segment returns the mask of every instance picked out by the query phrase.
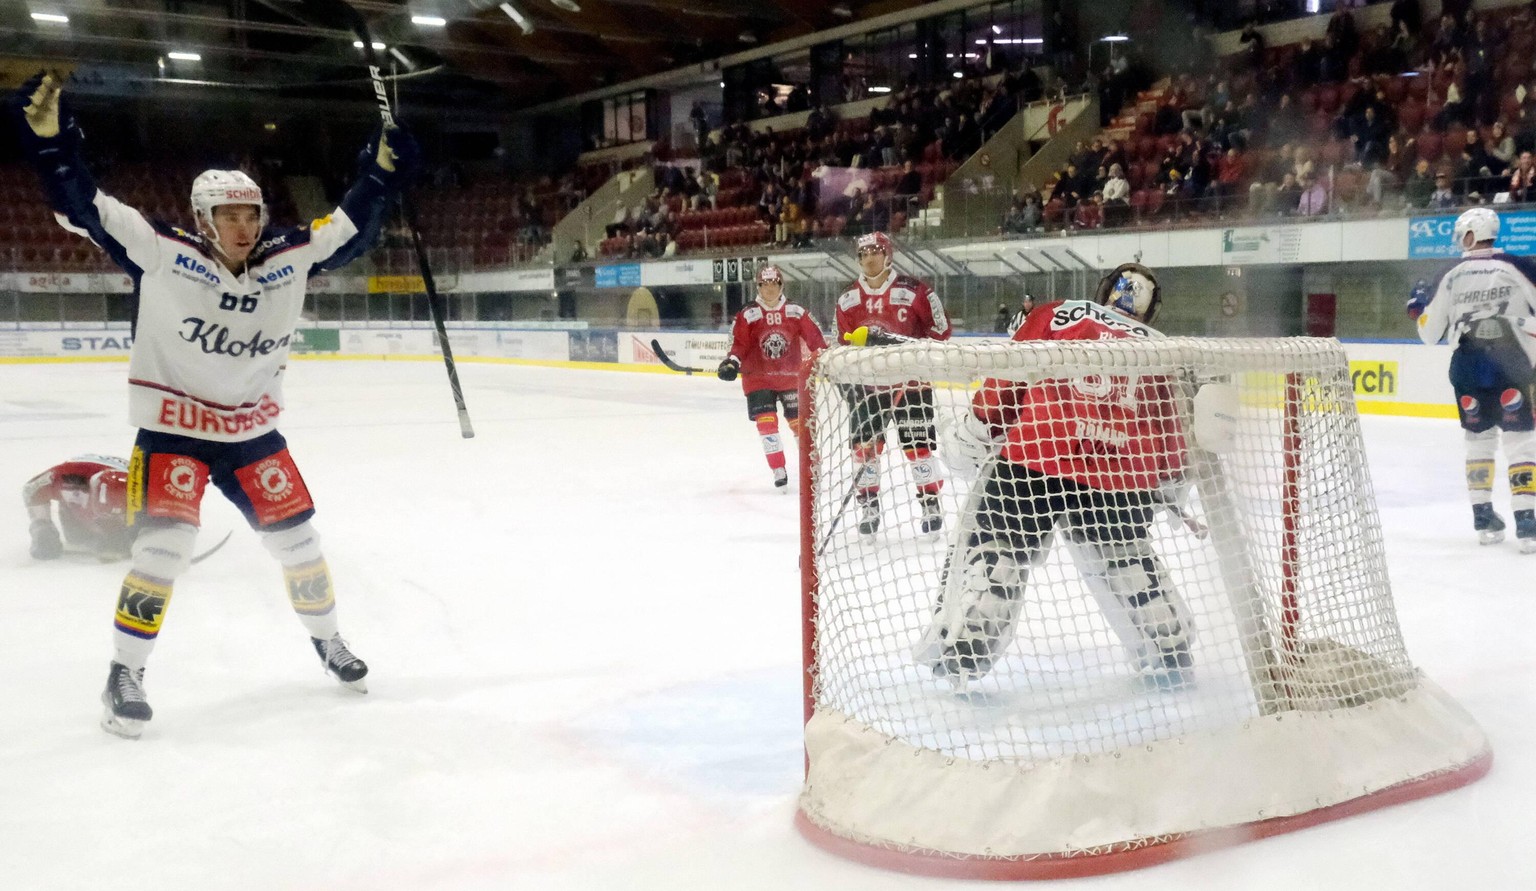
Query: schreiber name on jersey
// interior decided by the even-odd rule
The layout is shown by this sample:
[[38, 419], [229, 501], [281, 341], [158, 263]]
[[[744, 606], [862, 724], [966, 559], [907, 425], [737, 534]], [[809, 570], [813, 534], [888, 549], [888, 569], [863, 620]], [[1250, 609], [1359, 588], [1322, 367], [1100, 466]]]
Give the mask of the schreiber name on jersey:
[[[1122, 331], [1142, 337], [1161, 337], [1160, 332], [1119, 313], [1112, 311], [1092, 302], [1072, 300], [1063, 302], [1052, 311], [1050, 326], [1052, 330], [1066, 330], [1088, 318], [1106, 327]], [[1114, 335], [1105, 332], [1100, 334], [1100, 339], [1114, 339]]]

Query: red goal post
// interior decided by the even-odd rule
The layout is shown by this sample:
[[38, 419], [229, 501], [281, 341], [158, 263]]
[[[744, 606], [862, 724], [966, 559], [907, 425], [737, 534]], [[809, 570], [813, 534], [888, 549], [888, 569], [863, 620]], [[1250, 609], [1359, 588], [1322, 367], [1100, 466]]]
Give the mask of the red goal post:
[[[1457, 787], [1486, 774], [1493, 756], [1477, 723], [1409, 662], [1393, 607], [1380, 526], [1343, 349], [1333, 340], [1156, 338], [1102, 342], [930, 342], [824, 351], [810, 367], [800, 395], [807, 428], [801, 442], [803, 633], [807, 772], [796, 823], [812, 842], [853, 859], [910, 872], [969, 878], [1026, 879], [1088, 875], [1142, 867], [1212, 847], [1283, 832]], [[1055, 452], [1081, 447], [1082, 419], [1102, 410], [1158, 415], [1171, 434], [1163, 461], [1187, 485], [1188, 501], [1173, 511], [1151, 500], [1134, 523], [1091, 511], [1031, 518], [1050, 530], [1031, 548], [988, 540], [992, 532], [1043, 503], [994, 482], [1008, 453], [989, 458], [975, 484], [951, 473], [941, 489], [945, 529], [936, 535], [919, 531], [921, 476], [903, 453], [938, 429], [938, 450], [987, 381], [1017, 394], [1033, 390], [1079, 400]], [[871, 393], [931, 390], [932, 413], [892, 411], [876, 419], [886, 441], [878, 469], [879, 531], [861, 534], [856, 513], [872, 481], [854, 481], [853, 430], [870, 430]], [[966, 661], [971, 633], [990, 647], [987, 667]], [[1210, 428], [1208, 404], [1216, 404], [1220, 435], [1195, 435]]]

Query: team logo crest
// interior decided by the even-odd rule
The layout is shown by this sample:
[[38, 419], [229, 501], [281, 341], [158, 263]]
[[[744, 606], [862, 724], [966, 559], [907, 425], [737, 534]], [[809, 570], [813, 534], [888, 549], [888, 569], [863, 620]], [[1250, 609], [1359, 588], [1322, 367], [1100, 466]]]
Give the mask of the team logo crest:
[[762, 348], [765, 355], [771, 359], [780, 359], [788, 352], [789, 344], [788, 340], [782, 333], [774, 332], [762, 341]]
[[276, 502], [286, 499], [293, 491], [292, 479], [277, 459], [271, 459], [258, 465], [256, 469], [256, 478], [264, 497], [271, 501]]
[[199, 474], [198, 463], [189, 458], [176, 457], [171, 462], [165, 476], [166, 481], [165, 492], [181, 500], [190, 500], [196, 497]]

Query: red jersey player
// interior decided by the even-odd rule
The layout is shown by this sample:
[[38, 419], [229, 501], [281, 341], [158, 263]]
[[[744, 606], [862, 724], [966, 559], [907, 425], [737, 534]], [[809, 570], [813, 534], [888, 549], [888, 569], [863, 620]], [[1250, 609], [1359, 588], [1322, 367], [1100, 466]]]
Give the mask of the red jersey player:
[[756, 423], [766, 457], [777, 487], [787, 487], [788, 477], [779, 431], [777, 407], [781, 405], [790, 430], [798, 437], [800, 432], [798, 413], [798, 374], [802, 358], [802, 344], [814, 353], [826, 347], [823, 335], [807, 310], [785, 299], [782, 271], [775, 265], [763, 265], [756, 275], [757, 297], [753, 303], [743, 308], [734, 319], [730, 352], [718, 367], [717, 376], [724, 381], [734, 380], [740, 374], [746, 398], [749, 418]]
[[[935, 444], [933, 388], [915, 381], [900, 387], [866, 387], [850, 393], [850, 430], [860, 514], [859, 532], [869, 536], [880, 528], [879, 459], [885, 445], [885, 429], [894, 421], [900, 446], [911, 465], [921, 511], [920, 528], [923, 533], [937, 532], [943, 524], [938, 494], [943, 484], [932, 454]], [[837, 299], [836, 320], [840, 341], [862, 326], [872, 335], [888, 334], [915, 339], [948, 340], [952, 332], [941, 300], [928, 284], [893, 270], [893, 247], [887, 235], [877, 232], [859, 237], [855, 246], [862, 275]]]
[[[133, 536], [126, 522], [127, 463], [123, 459], [109, 456], [84, 455], [73, 458], [38, 474], [24, 485], [22, 495], [30, 519], [31, 555], [34, 559], [49, 560], [61, 557], [66, 542], [72, 547], [109, 559], [120, 559], [128, 556]], [[53, 503], [58, 505], [58, 527], [53, 522]]]
[[[1164, 689], [1184, 686], [1192, 663], [1186, 614], [1149, 539], [1149, 526], [1158, 507], [1173, 502], [1183, 474], [1185, 443], [1170, 381], [1163, 376], [1093, 375], [1020, 382], [985, 381], [945, 448], [957, 476], [979, 475], [974, 513], [961, 520], [965, 531], [949, 555], [937, 618], [927, 637], [934, 672], [961, 686], [986, 674], [1011, 640], [1029, 569], [1045, 557], [1054, 530], [1061, 529], [1080, 572], [1112, 628], [1138, 662], [1145, 681]], [[1101, 340], [1162, 336], [1147, 325], [1159, 309], [1160, 293], [1153, 272], [1140, 264], [1125, 264], [1103, 279], [1097, 301], [1057, 301], [1037, 307], [1013, 336], [1013, 340]]]

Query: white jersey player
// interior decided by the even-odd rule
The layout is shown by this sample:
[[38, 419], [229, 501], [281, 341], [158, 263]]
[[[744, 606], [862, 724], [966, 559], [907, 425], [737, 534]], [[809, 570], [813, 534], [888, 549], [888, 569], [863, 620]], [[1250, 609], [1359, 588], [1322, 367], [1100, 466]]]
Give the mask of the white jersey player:
[[397, 154], [409, 160], [412, 143], [402, 130], [383, 134], [365, 155], [356, 181], [338, 209], [307, 227], [269, 227], [261, 188], [240, 171], [210, 170], [197, 177], [190, 192], [197, 233], [152, 221], [98, 189], [81, 156], [82, 134], [60, 102], [60, 82], [49, 74], [22, 87], [21, 142], [62, 225], [102, 247], [136, 282], [135, 338], [129, 363], [130, 421], [140, 428], [127, 472], [127, 524], [136, 528], [131, 568], [119, 591], [114, 629], [114, 655], [105, 692], [104, 729], [135, 738], [152, 715], [142, 687], [144, 666], [158, 636], [175, 580], [190, 566], [204, 491], [210, 482], [237, 506], [283, 568], [290, 599], [326, 670], [352, 689], [362, 690], [367, 668], [339, 637], [331, 578], [311, 518], [316, 510], [276, 424], [283, 407], [282, 375], [310, 276], [354, 260], [374, 242], [409, 165], [396, 166]]
[[1456, 219], [1453, 236], [1463, 257], [1443, 274], [1426, 305], [1421, 293], [1408, 303], [1409, 316], [1417, 318], [1419, 336], [1428, 345], [1445, 341], [1455, 344], [1449, 374], [1466, 443], [1466, 480], [1473, 507], [1474, 527], [1483, 545], [1503, 540], [1505, 524], [1491, 506], [1495, 459], [1502, 429], [1516, 533], [1523, 553], [1536, 552], [1536, 419], [1533, 415], [1533, 366], [1536, 362], [1536, 262], [1497, 251], [1494, 245], [1500, 229], [1499, 215], [1487, 208], [1472, 208]]

